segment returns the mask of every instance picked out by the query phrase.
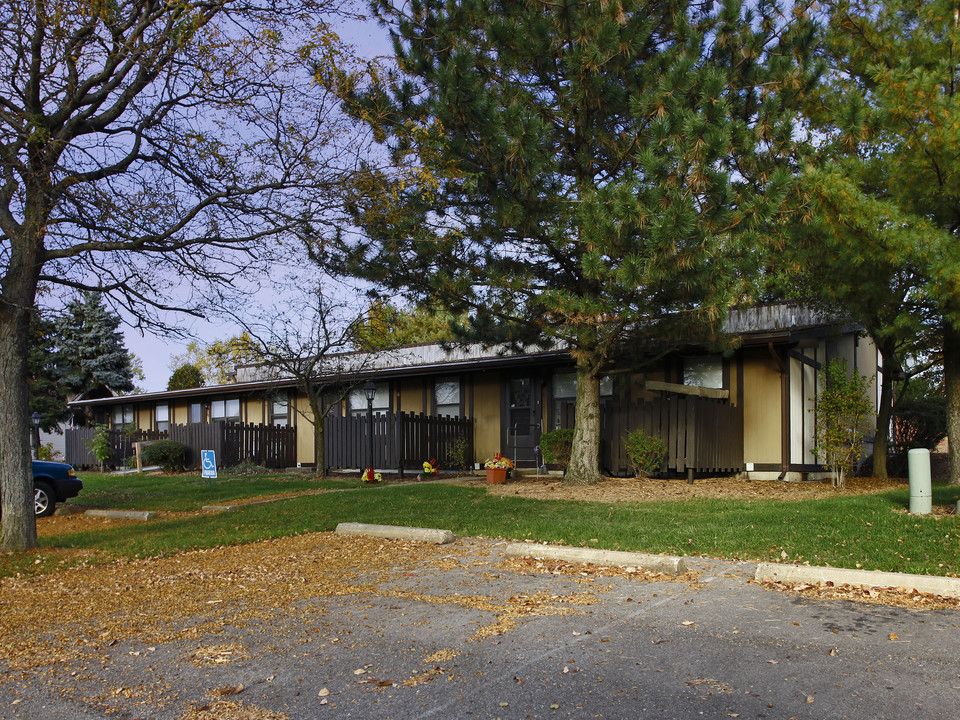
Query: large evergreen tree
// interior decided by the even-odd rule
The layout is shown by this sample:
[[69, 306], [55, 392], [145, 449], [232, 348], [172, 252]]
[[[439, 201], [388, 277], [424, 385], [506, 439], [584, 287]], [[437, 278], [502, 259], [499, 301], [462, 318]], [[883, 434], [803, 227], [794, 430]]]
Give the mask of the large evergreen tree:
[[[599, 479], [599, 383], [628, 337], [639, 343], [654, 337], [676, 345], [690, 338], [691, 326], [708, 333], [737, 292], [737, 262], [778, 208], [791, 176], [792, 108], [806, 88], [805, 46], [811, 38], [803, 8], [780, 9], [775, 3], [687, 2], [680, 0], [612, 0], [604, 3], [528, 0], [521, 2], [416, 0], [396, 6], [385, 0], [374, 5], [379, 18], [393, 29], [400, 76], [379, 91], [353, 98], [353, 108], [387, 140], [400, 169], [386, 193], [357, 209], [372, 243], [355, 248], [353, 271], [421, 301], [442, 301], [455, 313], [470, 311], [465, 336], [482, 340], [567, 345], [576, 363], [577, 387], [574, 445], [567, 478], [588, 483]], [[667, 316], [687, 329], [668, 328]]]
[[[806, 171], [805, 196], [808, 210], [825, 232], [806, 257], [812, 268], [831, 266], [821, 280], [832, 285], [826, 292], [850, 308], [873, 334], [883, 354], [885, 368], [898, 368], [900, 348], [936, 322], [940, 338], [928, 344], [942, 348], [951, 449], [960, 447], [960, 166], [960, 16], [954, 0], [888, 0], [880, 5], [863, 0], [843, 1], [826, 4], [827, 35], [824, 50], [832, 69], [821, 98], [809, 111], [809, 118], [823, 140], [824, 155]], [[951, 481], [960, 484], [960, 452], [951, 453]], [[889, 395], [882, 399], [879, 435], [888, 422]]]
[[66, 388], [60, 383], [57, 365], [58, 351], [60, 341], [55, 322], [38, 311], [31, 325], [31, 340], [27, 360], [28, 370], [29, 410], [30, 414], [37, 412], [40, 416], [40, 428], [46, 432], [56, 431], [60, 423], [68, 418]]
[[68, 303], [65, 312], [55, 321], [60, 344], [56, 355], [56, 372], [63, 387], [75, 394], [87, 398], [106, 397], [113, 393], [131, 392], [134, 388], [134, 375], [130, 356], [124, 344], [122, 334], [119, 329], [121, 322], [120, 317], [106, 308], [99, 293], [88, 292]]
[[[893, 412], [895, 387], [902, 386], [908, 378], [929, 368], [923, 356], [939, 355], [939, 317], [935, 304], [922, 288], [927, 282], [922, 255], [926, 237], [901, 216], [889, 214], [896, 210], [862, 191], [854, 170], [834, 143], [828, 143], [819, 149], [819, 164], [811, 163], [802, 176], [797, 205], [805, 215], [804, 221], [795, 224], [790, 239], [777, 259], [779, 266], [788, 268], [790, 296], [801, 296], [835, 314], [861, 324], [874, 341], [881, 357], [878, 400], [873, 448], [873, 473], [878, 477], [887, 477], [888, 436]], [[838, 103], [846, 102], [840, 93], [829, 98]]]

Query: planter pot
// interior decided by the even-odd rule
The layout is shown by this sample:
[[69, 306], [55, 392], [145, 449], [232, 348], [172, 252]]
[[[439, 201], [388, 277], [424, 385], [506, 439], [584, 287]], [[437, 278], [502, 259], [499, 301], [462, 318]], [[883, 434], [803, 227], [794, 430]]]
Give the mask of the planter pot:
[[502, 484], [506, 481], [508, 470], [505, 468], [488, 468], [486, 471], [486, 480], [487, 484]]

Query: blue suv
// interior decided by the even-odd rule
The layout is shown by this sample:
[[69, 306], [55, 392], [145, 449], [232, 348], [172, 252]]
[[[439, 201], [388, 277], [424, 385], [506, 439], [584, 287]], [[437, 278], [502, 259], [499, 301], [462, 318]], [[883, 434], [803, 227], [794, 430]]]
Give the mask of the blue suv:
[[33, 460], [32, 467], [34, 480], [35, 500], [35, 516], [40, 517], [48, 516], [54, 513], [57, 502], [62, 502], [69, 498], [77, 496], [83, 487], [81, 479], [77, 477], [72, 466], [65, 463]]

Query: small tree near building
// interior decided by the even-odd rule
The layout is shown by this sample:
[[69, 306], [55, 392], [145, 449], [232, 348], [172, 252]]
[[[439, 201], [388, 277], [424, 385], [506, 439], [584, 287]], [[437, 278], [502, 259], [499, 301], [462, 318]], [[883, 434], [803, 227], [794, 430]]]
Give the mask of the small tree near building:
[[255, 347], [261, 366], [259, 374], [262, 379], [292, 380], [297, 390], [306, 400], [307, 408], [302, 408], [293, 397], [289, 399], [290, 411], [312, 427], [314, 442], [314, 457], [317, 477], [326, 477], [326, 464], [324, 442], [324, 421], [328, 414], [345, 400], [350, 390], [358, 384], [358, 377], [376, 355], [372, 353], [344, 354], [354, 347], [357, 329], [364, 317], [350, 317], [350, 311], [342, 304], [332, 302], [326, 297], [322, 288], [318, 287], [303, 299], [289, 303], [287, 311], [253, 321], [235, 318], [245, 329], [243, 334]]
[[815, 442], [814, 454], [833, 474], [833, 486], [844, 487], [846, 478], [852, 471], [856, 463], [864, 456], [865, 435], [869, 428], [873, 410], [867, 392], [870, 381], [856, 371], [850, 372], [845, 359], [837, 358], [829, 363], [826, 370], [826, 387], [816, 399]]

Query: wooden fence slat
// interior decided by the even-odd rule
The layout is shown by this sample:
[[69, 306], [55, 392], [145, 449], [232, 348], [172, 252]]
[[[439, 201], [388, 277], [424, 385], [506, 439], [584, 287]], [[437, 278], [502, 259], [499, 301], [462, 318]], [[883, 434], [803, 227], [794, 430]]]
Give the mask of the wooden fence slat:
[[[126, 458], [134, 456], [134, 442], [170, 439], [183, 443], [186, 447], [185, 466], [199, 468], [200, 450], [215, 450], [220, 466], [229, 467], [248, 460], [272, 468], [292, 467], [296, 461], [296, 428], [235, 423], [212, 423], [207, 424], [174, 425], [164, 432], [138, 430], [125, 432], [118, 430], [111, 431], [114, 452], [109, 462], [112, 466], [121, 466]], [[66, 431], [66, 462], [76, 466], [95, 466], [99, 464], [87, 447], [95, 432], [95, 428], [79, 428]]]
[[737, 472], [743, 470], [743, 411], [726, 401], [708, 398], [667, 395], [649, 401], [637, 400], [627, 403], [613, 398], [606, 400], [602, 413], [603, 431], [601, 449], [601, 460], [605, 469], [614, 473], [632, 473], [632, 464], [626, 453], [622, 438], [626, 432], [635, 429], [663, 438], [668, 451], [661, 466], [661, 473], [676, 472], [681, 473], [690, 468], [697, 472]]
[[[436, 459], [441, 468], [452, 468], [456, 443], [461, 437], [466, 439], [467, 462], [472, 462], [474, 421], [466, 418], [427, 416], [421, 413], [386, 413], [374, 417], [373, 427], [375, 467], [420, 470], [424, 461]], [[370, 429], [365, 414], [352, 417], [340, 416], [327, 416], [325, 423], [325, 437], [328, 467], [341, 469], [366, 467], [369, 453], [368, 441]]]

